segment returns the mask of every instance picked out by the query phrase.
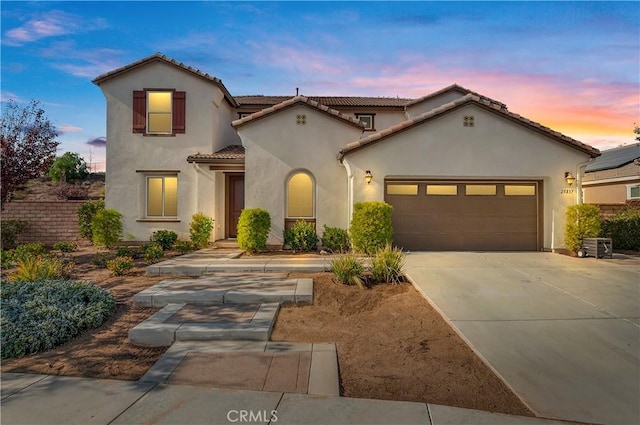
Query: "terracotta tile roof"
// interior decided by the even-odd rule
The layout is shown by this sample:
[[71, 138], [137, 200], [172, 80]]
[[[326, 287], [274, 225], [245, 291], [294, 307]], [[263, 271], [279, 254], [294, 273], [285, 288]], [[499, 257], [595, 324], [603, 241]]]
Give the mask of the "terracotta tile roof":
[[108, 80], [130, 71], [141, 67], [153, 62], [162, 62], [171, 65], [214, 84], [224, 93], [225, 98], [232, 106], [236, 107], [238, 106], [235, 100], [224, 85], [221, 80], [217, 78], [192, 67], [188, 66], [183, 63], [168, 57], [160, 53], [156, 53], [152, 55], [98, 76], [92, 81], [94, 84], [99, 85]]
[[273, 106], [266, 108], [247, 116], [232, 122], [232, 126], [236, 128], [249, 123], [294, 106], [300, 104], [304, 104], [319, 111], [342, 121], [348, 124], [353, 125], [363, 130], [365, 124], [355, 118], [345, 114], [304, 96], [295, 96]]
[[472, 94], [468, 94], [458, 99], [415, 117], [346, 145], [339, 151], [338, 158], [341, 161], [345, 155], [378, 142], [398, 133], [435, 118], [469, 103], [473, 103], [502, 116], [525, 126], [546, 136], [577, 149], [594, 157], [600, 155], [600, 151], [593, 147], [571, 138], [533, 121], [514, 113], [508, 111], [504, 105], [498, 102], [494, 102], [487, 98]]
[[[394, 107], [402, 110], [406, 104], [412, 100], [407, 98], [377, 97], [327, 96], [305, 96], [309, 99], [319, 103], [331, 107]], [[275, 96], [254, 95], [250, 96], [234, 96], [239, 106], [271, 106], [285, 101], [291, 98], [290, 96]]]
[[455, 83], [451, 85], [422, 97], [412, 100], [405, 105], [408, 107], [417, 104], [435, 97], [441, 94], [454, 90], [460, 93], [464, 96], [465, 95], [471, 94], [499, 105], [507, 110], [506, 104], [502, 103], [473, 91], [472, 91]]
[[586, 172], [592, 172], [618, 168], [640, 159], [640, 143], [636, 143], [603, 151], [602, 150], [602, 155], [586, 167]]
[[199, 153], [192, 155], [190, 155], [187, 159], [188, 162], [206, 162], [224, 160], [245, 160], [245, 151], [244, 146], [240, 145], [230, 145], [214, 153], [210, 154], [205, 154]]

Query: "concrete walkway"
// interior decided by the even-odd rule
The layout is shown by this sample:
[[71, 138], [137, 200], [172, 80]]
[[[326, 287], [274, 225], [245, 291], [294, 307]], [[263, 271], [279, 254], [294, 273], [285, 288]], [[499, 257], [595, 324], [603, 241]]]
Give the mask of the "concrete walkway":
[[639, 260], [618, 256], [613, 260], [587, 258], [581, 259], [549, 253], [431, 253], [409, 253], [406, 268], [407, 275], [474, 350], [514, 391], [539, 416], [592, 423], [621, 424], [640, 424], [640, 264]]
[[2, 424], [61, 425], [207, 424], [236, 424], [241, 423], [326, 425], [371, 424], [462, 425], [558, 425], [562, 422], [492, 413], [423, 403], [386, 401], [264, 391], [233, 390], [201, 386], [147, 382], [133, 382], [26, 374], [5, 373], [1, 374]]
[[211, 248], [205, 249], [150, 265], [146, 269], [147, 275], [179, 275], [198, 276], [210, 273], [219, 272], [317, 272], [329, 271], [332, 256], [305, 255], [288, 257], [276, 256], [250, 256], [239, 258], [243, 251]]

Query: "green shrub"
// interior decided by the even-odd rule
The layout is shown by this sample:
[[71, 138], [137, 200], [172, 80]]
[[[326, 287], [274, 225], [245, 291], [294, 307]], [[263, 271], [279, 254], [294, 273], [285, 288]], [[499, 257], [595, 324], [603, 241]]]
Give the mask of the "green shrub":
[[14, 262], [14, 254], [15, 250], [11, 249], [12, 250], [4, 250], [0, 252], [0, 267], [3, 269], [7, 269], [13, 266]]
[[192, 219], [190, 225], [190, 238], [195, 248], [198, 249], [208, 246], [211, 233], [213, 229], [214, 220], [210, 217], [202, 213], [197, 213], [192, 216]]
[[405, 257], [402, 249], [394, 248], [388, 244], [382, 249], [378, 251], [372, 259], [372, 264], [371, 271], [374, 279], [380, 283], [401, 283], [403, 276], [402, 274], [405, 263]]
[[602, 224], [602, 236], [611, 238], [613, 243], [614, 249], [635, 250], [640, 251], [640, 210], [636, 209], [627, 209], [606, 220]]
[[238, 221], [237, 232], [237, 241], [240, 248], [249, 253], [261, 252], [265, 250], [267, 239], [271, 226], [271, 221], [269, 213], [265, 210], [259, 208], [242, 210]]
[[4, 284], [0, 286], [1, 303], [0, 308], [1, 346], [1, 358], [19, 357], [50, 349], [66, 342], [84, 330], [100, 326], [115, 308], [115, 300], [109, 292], [93, 285], [75, 281], [63, 280], [41, 280], [32, 282], [18, 282], [11, 284]]
[[323, 248], [327, 249], [331, 252], [341, 253], [348, 252], [350, 249], [349, 235], [347, 230], [335, 227], [328, 227], [325, 223], [322, 239], [321, 239]]
[[14, 220], [8, 220], [0, 222], [0, 227], [1, 245], [2, 249], [11, 249], [16, 247], [17, 243], [17, 239], [28, 223], [26, 221]]
[[80, 236], [91, 241], [93, 236], [92, 227], [92, 221], [97, 212], [104, 209], [105, 205], [103, 200], [97, 200], [84, 203], [79, 208], [77, 213], [78, 217], [79, 229]]
[[25, 243], [17, 246], [13, 252], [13, 261], [17, 262], [25, 259], [47, 254], [48, 252], [44, 245], [41, 243]]
[[95, 246], [103, 246], [110, 248], [122, 239], [123, 232], [122, 215], [117, 211], [113, 209], [104, 209], [98, 211], [93, 218], [91, 223], [92, 233], [92, 241]]
[[161, 246], [164, 251], [172, 249], [178, 238], [178, 234], [176, 232], [168, 230], [160, 230], [153, 233], [150, 239], [153, 242], [157, 243]]
[[145, 244], [143, 247], [143, 257], [145, 262], [150, 264], [156, 262], [160, 259], [164, 257], [164, 251], [160, 245], [154, 242], [154, 243]]
[[355, 204], [350, 229], [350, 236], [352, 245], [355, 250], [364, 254], [371, 255], [391, 243], [393, 231], [391, 218], [393, 207], [385, 202], [375, 201], [359, 202]]
[[112, 258], [111, 254], [102, 252], [104, 253], [97, 253], [94, 258], [92, 262], [95, 266], [99, 267], [104, 268], [107, 266], [108, 261]]
[[193, 246], [191, 242], [189, 241], [177, 241], [175, 246], [177, 251], [181, 254], [185, 254], [192, 251], [193, 250]]
[[565, 235], [565, 243], [568, 249], [576, 253], [581, 247], [583, 238], [598, 237], [601, 225], [600, 220], [600, 209], [595, 205], [583, 204], [567, 206], [566, 212]]
[[364, 266], [361, 259], [352, 254], [342, 254], [330, 260], [331, 270], [334, 274], [339, 282], [346, 285], [356, 285], [363, 289], [364, 286], [362, 276], [364, 272]]
[[119, 246], [116, 250], [116, 257], [120, 257], [133, 256], [133, 251], [130, 247], [126, 246]]
[[293, 251], [300, 252], [310, 252], [316, 250], [318, 239], [314, 225], [303, 220], [298, 220], [291, 228], [284, 231], [283, 233], [285, 245], [290, 247]]
[[17, 261], [16, 270], [9, 275], [9, 280], [13, 282], [23, 281], [30, 282], [45, 279], [60, 279], [69, 277], [73, 267], [73, 263], [63, 261], [53, 257], [39, 255], [37, 256], [30, 256]]
[[73, 242], [69, 242], [61, 241], [62, 242], [57, 242], [53, 244], [53, 249], [68, 253], [73, 252], [77, 250], [77, 244]]
[[125, 274], [134, 267], [134, 261], [132, 257], [128, 256], [118, 256], [112, 260], [107, 261], [107, 268], [111, 271], [113, 275], [120, 276]]

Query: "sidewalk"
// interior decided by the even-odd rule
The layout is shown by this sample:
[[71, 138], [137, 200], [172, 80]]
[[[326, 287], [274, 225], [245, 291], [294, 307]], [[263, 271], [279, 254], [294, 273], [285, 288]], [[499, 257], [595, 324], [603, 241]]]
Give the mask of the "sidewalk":
[[569, 423], [421, 403], [388, 401], [262, 391], [242, 391], [199, 386], [134, 382], [26, 374], [3, 373], [1, 377], [2, 409], [2, 422], [6, 424], [88, 425], [127, 424], [226, 424], [249, 423], [292, 424], [405, 424], [428, 425], [548, 425]]

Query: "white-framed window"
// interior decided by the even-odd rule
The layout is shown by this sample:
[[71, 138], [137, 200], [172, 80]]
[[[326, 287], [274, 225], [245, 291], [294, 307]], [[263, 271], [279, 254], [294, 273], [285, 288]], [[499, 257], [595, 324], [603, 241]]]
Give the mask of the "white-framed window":
[[311, 175], [305, 172], [301, 171], [295, 173], [290, 176], [287, 182], [287, 201], [286, 208], [287, 206], [286, 218], [297, 218], [306, 219], [315, 218], [315, 182]]
[[146, 217], [151, 218], [177, 218], [178, 199], [177, 194], [177, 181], [178, 179], [176, 175], [146, 175]]
[[632, 185], [627, 185], [627, 200], [629, 200], [640, 199], [640, 184], [630, 184]]
[[172, 131], [173, 91], [147, 91], [147, 111], [146, 128], [148, 134], [172, 134]]
[[365, 124], [365, 125], [364, 129], [370, 131], [376, 130], [375, 129], [375, 114], [371, 114], [371, 113], [364, 114], [356, 113], [355, 116], [360, 122]]

